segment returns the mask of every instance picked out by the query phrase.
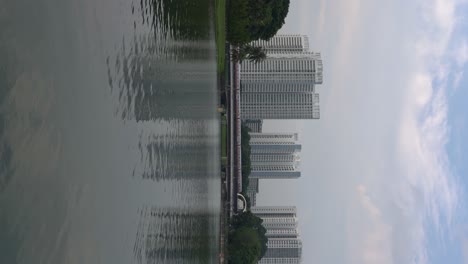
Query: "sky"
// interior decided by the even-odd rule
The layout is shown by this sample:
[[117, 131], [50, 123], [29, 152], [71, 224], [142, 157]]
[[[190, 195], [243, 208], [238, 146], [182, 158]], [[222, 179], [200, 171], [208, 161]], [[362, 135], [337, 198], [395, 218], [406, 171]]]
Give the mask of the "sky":
[[292, 181], [261, 181], [258, 205], [297, 205], [303, 244], [303, 263], [348, 264], [454, 263], [468, 264], [468, 208], [466, 203], [468, 187], [468, 41], [468, 0], [293, 0], [282, 33], [297, 33], [309, 35], [310, 50], [322, 52], [324, 67], [324, 84], [316, 87], [320, 95], [321, 120], [265, 122], [264, 132], [283, 131], [299, 132], [302, 144], [302, 178]]

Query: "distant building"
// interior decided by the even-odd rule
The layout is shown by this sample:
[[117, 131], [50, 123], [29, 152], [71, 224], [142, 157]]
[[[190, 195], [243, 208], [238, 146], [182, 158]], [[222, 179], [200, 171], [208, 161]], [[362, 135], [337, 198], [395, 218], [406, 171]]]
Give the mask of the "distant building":
[[300, 235], [299, 234], [297, 229], [269, 229], [271, 230], [267, 230], [266, 236], [269, 238], [296, 238]]
[[248, 191], [247, 194], [248, 198], [249, 196], [250, 202], [250, 206], [257, 206], [257, 194], [256, 192], [252, 192]]
[[266, 40], [259, 40], [252, 42], [252, 46], [258, 46], [263, 47], [267, 54], [282, 53], [301, 53], [309, 51], [309, 43], [307, 35], [291, 34], [278, 34], [269, 40], [265, 41]]
[[249, 178], [254, 179], [288, 179], [299, 178], [301, 175], [299, 168], [300, 162], [300, 153], [302, 146], [297, 142], [298, 138], [297, 133], [250, 133], [251, 161], [251, 172]]
[[252, 213], [259, 217], [269, 217], [276, 216], [287, 217], [285, 216], [292, 217], [296, 217], [297, 212], [297, 208], [294, 206], [260, 206], [256, 207], [252, 207], [251, 210]]
[[[251, 208], [251, 212], [258, 217], [262, 218], [264, 227], [267, 229], [267, 234], [273, 235], [277, 238], [282, 232], [284, 235], [284, 237], [290, 237], [292, 231], [297, 233], [298, 222], [296, 214], [297, 210], [295, 206], [258, 206]], [[276, 231], [280, 229], [282, 231]], [[289, 229], [291, 231], [285, 231]]]
[[269, 238], [267, 244], [267, 250], [265, 254], [262, 259], [257, 263], [261, 264], [286, 263], [300, 263], [302, 258], [302, 240], [299, 238]]
[[266, 255], [257, 263], [262, 264], [281, 264], [285, 263], [290, 264], [297, 264], [301, 263], [302, 255], [302, 243], [297, 228], [298, 223], [296, 214], [297, 210], [295, 206], [265, 206], [261, 207], [252, 207], [250, 212], [263, 219], [263, 225], [267, 230], [266, 236], [268, 237], [267, 250]]
[[275, 119], [320, 119], [319, 95], [315, 93], [288, 93], [284, 94], [280, 93], [273, 94], [265, 93], [241, 93], [241, 112], [243, 117], [248, 118]]
[[279, 54], [269, 54], [264, 61], [257, 63], [249, 61], [244, 61], [240, 67], [240, 78], [242, 91], [242, 84], [249, 81], [254, 82], [263, 82], [267, 81], [278, 82], [284, 82], [284, 86], [286, 87], [293, 84], [306, 82], [311, 85], [323, 83], [323, 64], [320, 53], [312, 52], [305, 52], [307, 53]]
[[267, 52], [267, 57], [264, 61], [257, 63], [245, 60], [240, 66], [241, 104], [242, 119], [320, 119], [319, 96], [315, 90], [315, 85], [323, 83], [323, 64], [320, 53], [308, 51], [308, 41], [306, 36], [298, 35], [278, 35], [268, 41], [254, 41], [251, 45], [264, 47]]
[[249, 191], [257, 193], [259, 192], [259, 180], [257, 179], [249, 179], [249, 184], [247, 188], [247, 191]]
[[249, 179], [249, 184], [247, 188], [247, 193], [245, 194], [249, 197], [252, 208], [256, 206], [256, 195], [258, 194], [259, 190], [259, 179], [251, 178], [253, 179]]
[[261, 133], [262, 131], [263, 120], [259, 119], [246, 119], [248, 120], [244, 120], [244, 125], [248, 127], [250, 130], [250, 132]]

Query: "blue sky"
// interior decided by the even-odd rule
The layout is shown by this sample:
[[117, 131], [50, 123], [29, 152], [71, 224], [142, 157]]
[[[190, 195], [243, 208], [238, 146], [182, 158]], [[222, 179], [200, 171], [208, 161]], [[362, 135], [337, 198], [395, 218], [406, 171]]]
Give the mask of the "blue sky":
[[[259, 202], [265, 204], [297, 204], [300, 218], [300, 226], [304, 244], [304, 263], [370, 264], [405, 263], [455, 263], [468, 264], [468, 208], [466, 204], [468, 180], [468, 139], [468, 71], [468, 3], [464, 0], [397, 0], [393, 1], [361, 0], [293, 0], [283, 32], [309, 34], [311, 50], [322, 52], [324, 63], [324, 84], [318, 87], [321, 100], [321, 121], [266, 122], [266, 130], [300, 131], [303, 145], [301, 179], [293, 182], [261, 182]], [[275, 196], [273, 191], [280, 186], [289, 186], [290, 192], [287, 198]]]

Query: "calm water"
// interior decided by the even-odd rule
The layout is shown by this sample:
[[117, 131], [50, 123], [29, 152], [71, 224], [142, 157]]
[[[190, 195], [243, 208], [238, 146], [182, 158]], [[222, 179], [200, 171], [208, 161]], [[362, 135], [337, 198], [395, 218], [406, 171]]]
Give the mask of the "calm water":
[[219, 122], [216, 113], [216, 70], [212, 6], [211, 0], [156, 0], [152, 1], [124, 0], [0, 0], [0, 263], [216, 263], [218, 252], [220, 198], [219, 159]]

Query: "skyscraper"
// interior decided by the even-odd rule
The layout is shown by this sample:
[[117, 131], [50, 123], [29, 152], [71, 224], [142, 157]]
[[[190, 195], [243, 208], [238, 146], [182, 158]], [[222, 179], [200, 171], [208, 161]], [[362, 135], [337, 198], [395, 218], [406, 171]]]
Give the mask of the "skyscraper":
[[[258, 217], [262, 218], [263, 222], [263, 226], [267, 229], [267, 236], [290, 238], [291, 233], [297, 233], [298, 222], [296, 215], [297, 210], [295, 206], [258, 206], [251, 208], [251, 212]], [[283, 234], [283, 236], [280, 235]]]
[[266, 234], [268, 238], [267, 249], [266, 253], [262, 259], [257, 263], [262, 264], [281, 264], [285, 263], [292, 264], [297, 264], [301, 262], [302, 256], [302, 243], [297, 230], [297, 226], [296, 207], [292, 206], [268, 206], [264, 207], [252, 207], [251, 209], [252, 213], [263, 219], [263, 225], [267, 230]]
[[251, 172], [249, 177], [253, 179], [284, 179], [299, 178], [301, 174], [299, 169], [300, 161], [299, 153], [302, 147], [298, 142], [298, 137], [297, 133], [250, 133], [251, 161]]
[[267, 57], [264, 61], [257, 63], [245, 61], [240, 65], [241, 111], [243, 119], [320, 119], [319, 97], [315, 90], [315, 85], [323, 83], [323, 65], [320, 53], [308, 52], [308, 42], [307, 37], [299, 35], [278, 35], [268, 41], [255, 41], [251, 45], [264, 47], [267, 52]]
[[279, 53], [298, 53], [307, 52], [309, 48], [309, 43], [307, 35], [291, 34], [280, 34], [275, 36], [269, 40], [265, 41], [266, 40], [259, 40], [252, 42], [252, 46], [258, 46], [262, 47], [268, 54]]
[[284, 82], [284, 87], [295, 83], [306, 82], [311, 85], [318, 84], [322, 84], [323, 80], [323, 65], [320, 53], [310, 52], [306, 52], [304, 53], [269, 54], [264, 61], [257, 63], [249, 61], [244, 61], [241, 65], [240, 70], [241, 90], [242, 88], [242, 83], [249, 81], [254, 82], [263, 82], [267, 81], [280, 82]]
[[250, 129], [250, 132], [261, 133], [262, 131], [263, 120], [259, 119], [246, 119], [248, 120], [244, 120], [244, 124]]
[[299, 238], [269, 238], [267, 244], [267, 250], [265, 254], [262, 259], [257, 263], [261, 264], [284, 263], [300, 263], [302, 256], [302, 240]]
[[259, 206], [257, 207], [252, 207], [251, 210], [252, 213], [261, 218], [264, 217], [271, 217], [275, 216], [288, 217], [296, 217], [297, 212], [297, 208], [294, 206]]
[[258, 194], [259, 190], [259, 179], [251, 178], [253, 179], [249, 179], [249, 184], [247, 188], [247, 193], [246, 193], [250, 200], [251, 206], [256, 206], [256, 195]]
[[262, 93], [241, 93], [241, 108], [242, 118], [267, 119], [320, 119], [319, 95], [315, 93]]

